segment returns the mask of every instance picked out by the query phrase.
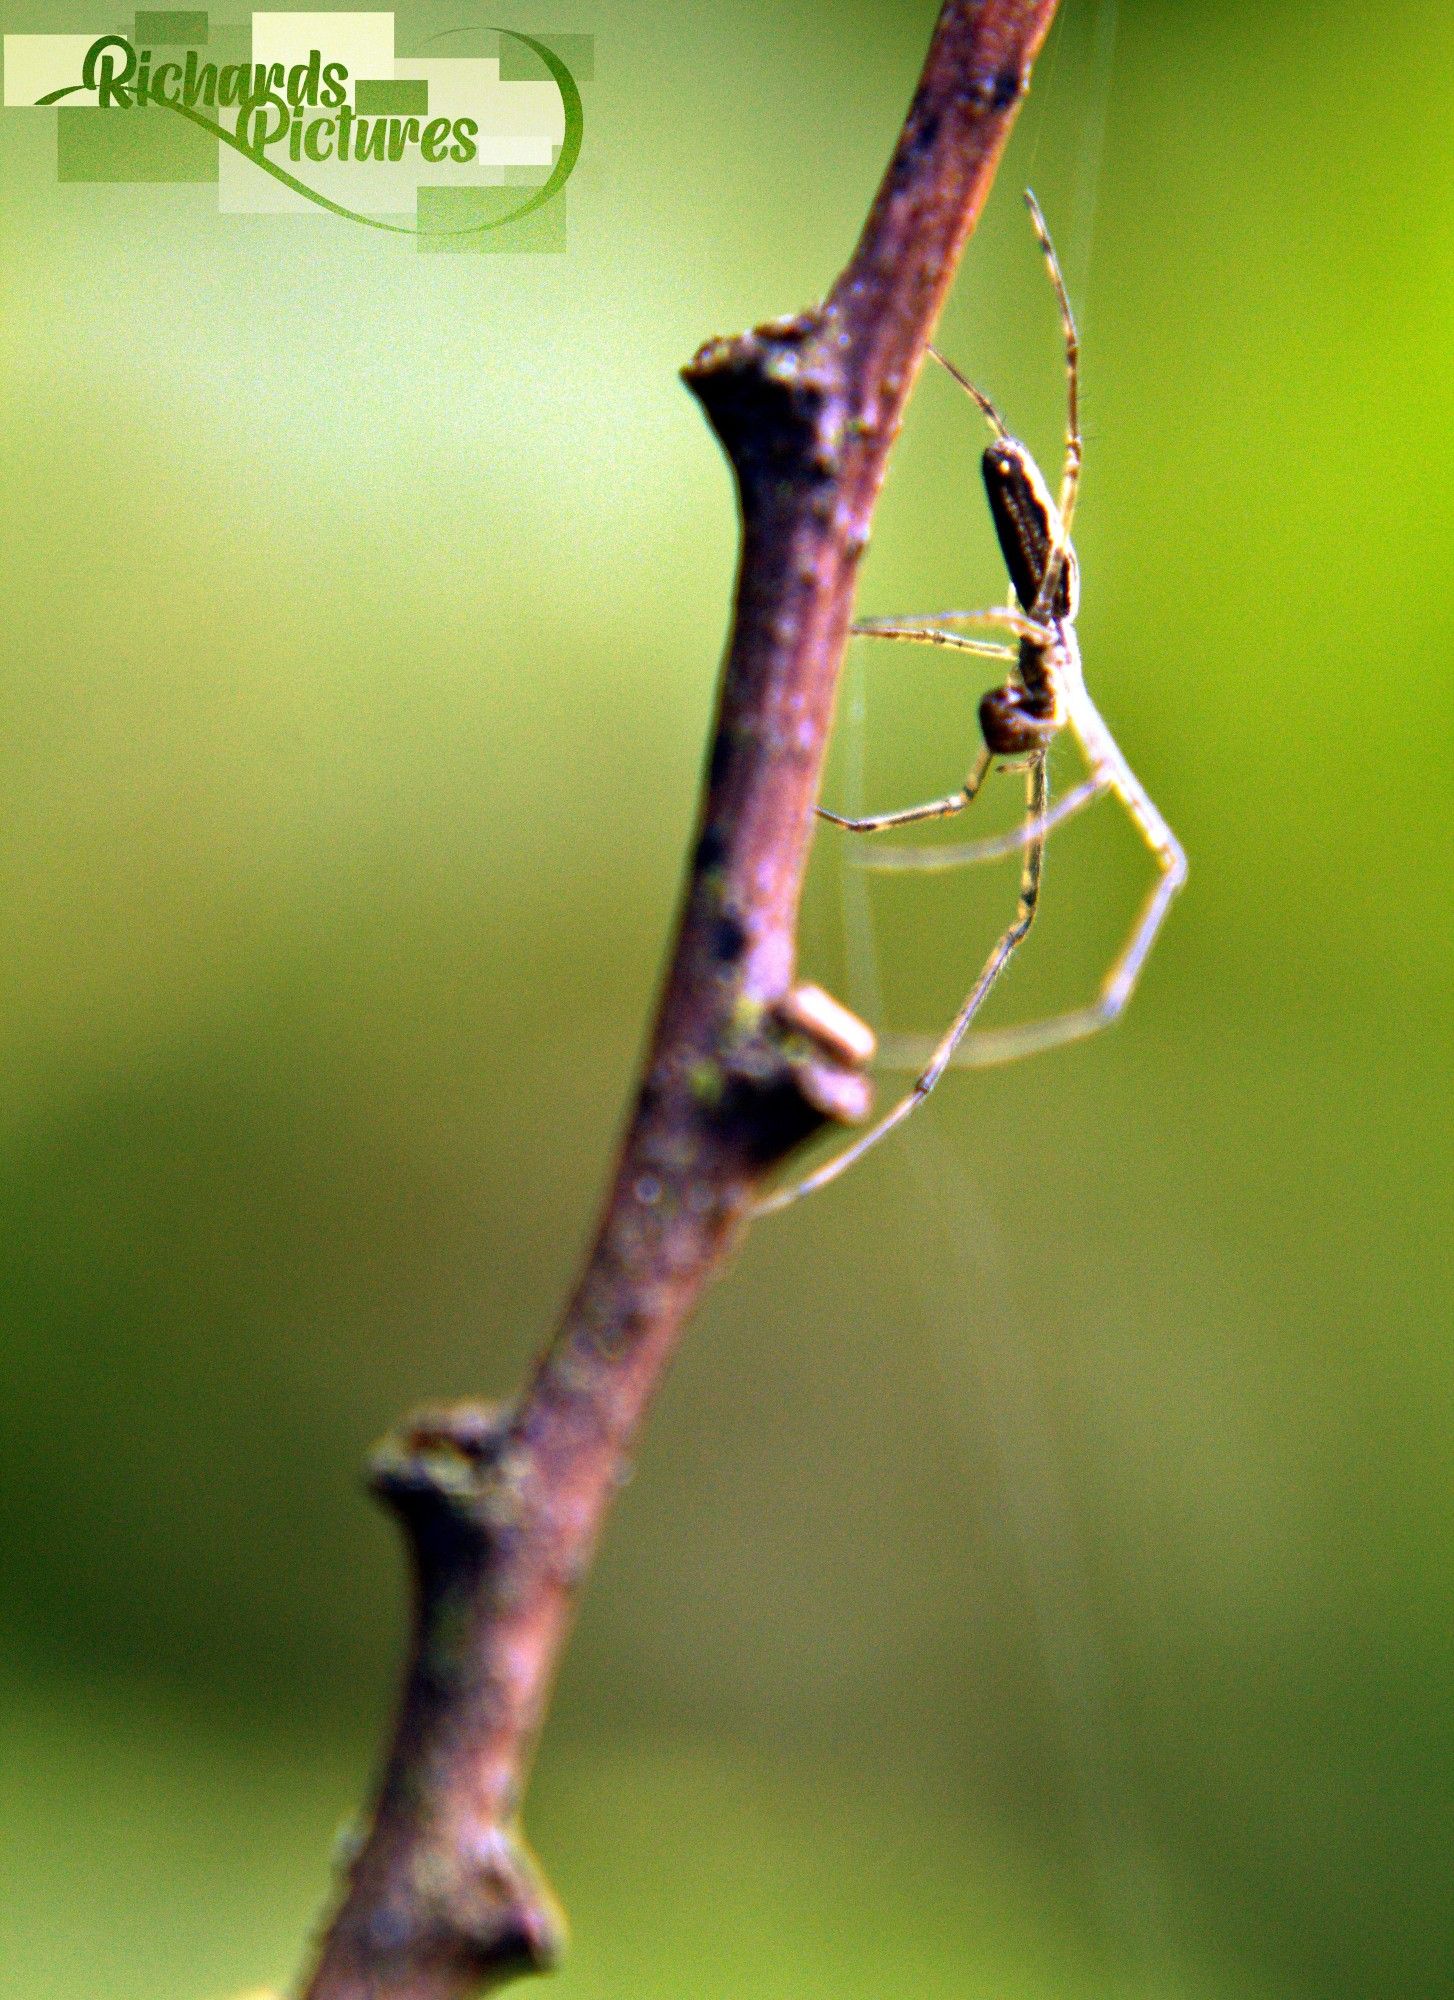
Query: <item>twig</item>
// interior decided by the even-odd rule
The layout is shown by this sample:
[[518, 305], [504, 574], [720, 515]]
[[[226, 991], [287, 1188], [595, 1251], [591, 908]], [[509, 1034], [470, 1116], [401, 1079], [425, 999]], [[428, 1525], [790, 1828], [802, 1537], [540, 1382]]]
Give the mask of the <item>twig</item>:
[[854, 257], [823, 306], [704, 347], [684, 372], [734, 464], [742, 507], [742, 545], [733, 630], [681, 925], [646, 1069], [594, 1246], [559, 1330], [517, 1405], [454, 1407], [419, 1415], [375, 1458], [374, 1486], [401, 1518], [415, 1564], [416, 1612], [412, 1660], [375, 1809], [305, 1988], [306, 2000], [454, 2000], [555, 1960], [562, 1921], [515, 1828], [527, 1769], [577, 1592], [647, 1407], [701, 1290], [723, 1266], [762, 1178], [826, 1120], [858, 1120], [868, 1110], [869, 1031], [818, 989], [794, 986], [796, 915], [858, 561], [903, 407], [968, 233], [979, 214], [1057, 0], [949, 0], [938, 22], [919, 89]]

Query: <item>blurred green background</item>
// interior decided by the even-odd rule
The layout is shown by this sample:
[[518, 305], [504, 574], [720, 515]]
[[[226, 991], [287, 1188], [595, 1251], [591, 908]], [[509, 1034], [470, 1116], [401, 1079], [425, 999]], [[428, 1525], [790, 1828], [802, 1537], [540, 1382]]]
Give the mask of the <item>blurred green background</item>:
[[[593, 1579], [540, 1761], [528, 1824], [575, 1921], [561, 1999], [1248, 2000], [1438, 1994], [1454, 1985], [1449, 1108], [1454, 18], [1444, 1], [1067, 4], [940, 336], [1050, 462], [1063, 396], [1054, 314], [1016, 190], [1034, 177], [1085, 318], [1084, 643], [1091, 689], [1190, 852], [1193, 877], [1119, 1031], [1015, 1070], [951, 1079], [919, 1120], [838, 1188], [758, 1231], [691, 1331]], [[4, 784], [3, 1347], [0, 1364], [0, 1992], [46, 2000], [204, 2000], [287, 1975], [365, 1781], [400, 1651], [398, 1551], [355, 1479], [367, 1443], [417, 1399], [509, 1389], [552, 1321], [597, 1201], [669, 932], [724, 629], [735, 538], [728, 474], [675, 370], [701, 340], [817, 298], [846, 259], [916, 76], [935, 9], [925, 4], [563, 4], [512, 24], [597, 36], [565, 256], [442, 258], [331, 220], [219, 217], [210, 189], [56, 186], [49, 114], [0, 116]], [[805, 912], [804, 969], [896, 1029], [946, 1019], [1013, 898], [1014, 871], [866, 886], [823, 839]], [[860, 601], [898, 613], [999, 597], [972, 414], [941, 377], [922, 381], [883, 502]], [[965, 766], [980, 678], [855, 647], [825, 795], [892, 805], [945, 788]], [[1055, 840], [1041, 930], [994, 1005], [1006, 1020], [1089, 992], [1137, 899], [1147, 863], [1111, 808]], [[13, 3], [7, 30], [85, 27], [84, 13]]]

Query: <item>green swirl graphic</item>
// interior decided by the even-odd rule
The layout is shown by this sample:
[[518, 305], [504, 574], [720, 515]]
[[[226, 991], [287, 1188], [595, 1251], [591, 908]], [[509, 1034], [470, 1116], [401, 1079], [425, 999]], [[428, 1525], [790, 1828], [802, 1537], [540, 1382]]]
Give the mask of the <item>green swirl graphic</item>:
[[[519, 31], [496, 29], [500, 33], [530, 49], [544, 63], [561, 96], [565, 130], [559, 155], [547, 180], [518, 205], [497, 218], [450, 228], [427, 228], [383, 220], [353, 210], [326, 197], [240, 141], [236, 135], [193, 107], [154, 98], [151, 103], [174, 112], [217, 137], [281, 184], [332, 214], [369, 228], [389, 233], [426, 237], [462, 237], [504, 227], [541, 207], [562, 189], [578, 161], [583, 138], [584, 116], [580, 91], [566, 63], [544, 43]], [[80, 83], [55, 90], [36, 100], [37, 106], [50, 106], [86, 87]], [[482, 30], [450, 30], [445, 34], [474, 33]]]

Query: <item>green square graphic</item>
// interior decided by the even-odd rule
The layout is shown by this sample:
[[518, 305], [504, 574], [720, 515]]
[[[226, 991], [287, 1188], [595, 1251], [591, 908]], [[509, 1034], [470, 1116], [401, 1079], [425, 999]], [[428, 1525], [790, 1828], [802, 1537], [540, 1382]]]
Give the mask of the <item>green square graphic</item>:
[[[577, 84], [594, 80], [594, 35], [578, 33], [554, 33], [543, 30], [531, 37], [549, 47], [564, 63]], [[539, 58], [515, 36], [502, 34], [500, 38], [500, 79], [502, 83], [545, 80], [548, 73]]]
[[218, 143], [217, 138], [163, 107], [150, 106], [119, 111], [59, 106], [57, 129], [57, 180], [64, 183], [215, 183], [218, 179]]
[[428, 114], [428, 79], [355, 79], [355, 108], [359, 115], [415, 115], [424, 116]]
[[561, 254], [567, 247], [565, 190], [518, 220], [492, 228], [474, 227], [508, 213], [525, 199], [519, 186], [486, 186], [478, 187], [422, 187], [417, 195], [418, 250], [432, 252]]
[[207, 44], [209, 37], [209, 17], [207, 11], [137, 11], [135, 18], [134, 43], [138, 48], [164, 46], [201, 46]]

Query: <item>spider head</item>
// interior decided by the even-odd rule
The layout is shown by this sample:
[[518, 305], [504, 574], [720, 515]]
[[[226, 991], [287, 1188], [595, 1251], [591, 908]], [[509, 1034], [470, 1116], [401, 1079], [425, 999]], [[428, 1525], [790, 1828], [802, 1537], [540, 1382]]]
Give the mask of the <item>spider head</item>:
[[1010, 436], [997, 437], [983, 453], [982, 470], [990, 509], [1006, 566], [1017, 597], [1025, 612], [1033, 614], [1053, 547], [1059, 537], [1064, 551], [1059, 575], [1046, 604], [1037, 613], [1057, 623], [1074, 620], [1079, 596], [1078, 564], [1073, 549], [1064, 538], [1057, 506], [1027, 446]]

